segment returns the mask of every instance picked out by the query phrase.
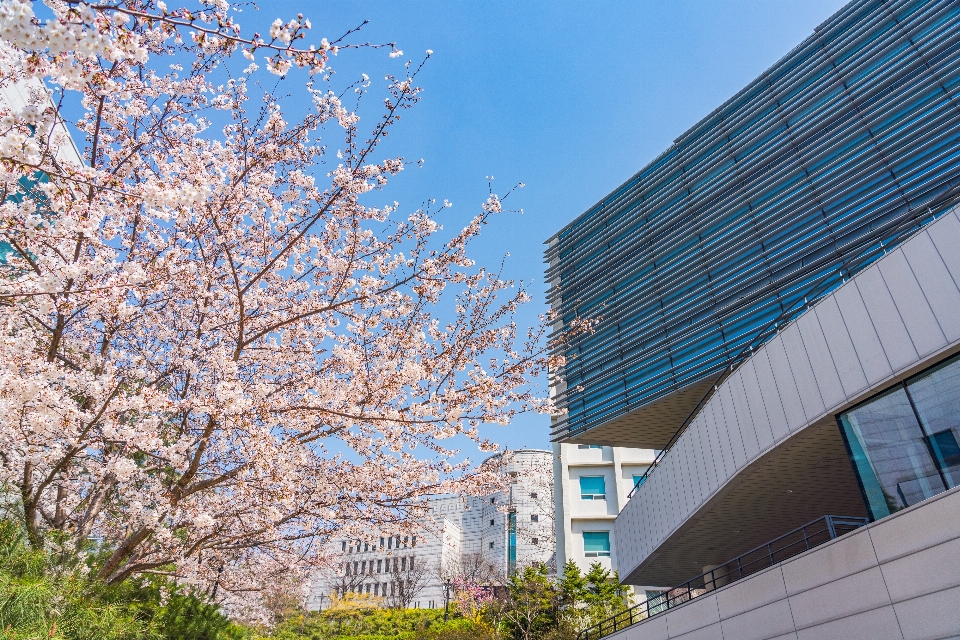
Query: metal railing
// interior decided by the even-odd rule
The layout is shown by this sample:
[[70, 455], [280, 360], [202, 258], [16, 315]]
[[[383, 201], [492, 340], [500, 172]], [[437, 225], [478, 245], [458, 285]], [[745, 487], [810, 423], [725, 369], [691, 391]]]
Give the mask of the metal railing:
[[663, 612], [783, 561], [869, 523], [868, 518], [826, 515], [735, 558], [684, 583], [608, 618], [578, 633], [577, 640], [596, 640]]

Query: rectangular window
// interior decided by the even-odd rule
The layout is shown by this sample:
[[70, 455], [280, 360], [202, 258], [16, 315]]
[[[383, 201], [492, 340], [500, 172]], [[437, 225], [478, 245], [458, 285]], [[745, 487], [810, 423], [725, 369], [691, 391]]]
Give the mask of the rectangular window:
[[583, 535], [585, 557], [607, 557], [611, 556], [610, 549], [609, 531], [603, 531], [601, 532], [584, 532]]
[[406, 571], [406, 566], [407, 562], [406, 557], [403, 557], [401, 560], [401, 569], [402, 571]]
[[531, 514], [530, 517], [531, 522], [537, 522], [539, 521], [539, 517], [538, 514]]
[[384, 547], [385, 543], [385, 541], [384, 537], [380, 537], [380, 546], [381, 548]]
[[412, 571], [414, 570], [414, 558], [412, 555], [409, 560], [409, 570]]
[[392, 549], [393, 543], [393, 538], [391, 537], [389, 538], [388, 539], [388, 549]]
[[957, 439], [960, 434], [960, 357], [955, 357], [901, 383], [894, 388], [864, 402], [838, 417], [844, 439], [872, 517], [874, 521], [960, 484], [960, 446]]
[[494, 549], [494, 542], [490, 541], [488, 547], [489, 545], [489, 549]]
[[494, 519], [491, 519], [490, 522], [490, 526], [494, 526], [494, 521], [495, 523]]
[[605, 500], [605, 481], [604, 476], [582, 476], [579, 478], [580, 486], [581, 498], [585, 500]]
[[347, 545], [346, 541], [344, 541], [342, 542], [342, 546], [341, 548], [342, 552], [345, 552], [347, 548]]
[[580, 444], [579, 446], [578, 444], [578, 449], [602, 449], [602, 445], [588, 445]]
[[636, 488], [642, 485], [646, 478], [644, 474], [638, 475], [633, 475], [633, 487]]
[[369, 551], [369, 543], [364, 543], [364, 552]]
[[661, 612], [667, 609], [667, 593], [653, 590], [647, 590], [645, 593], [649, 615], [653, 615]]
[[366, 561], [362, 561], [361, 566], [361, 573], [366, 573], [366, 567], [367, 563]]
[[382, 571], [382, 560], [378, 560], [377, 563], [377, 573], [381, 573]]
[[411, 537], [411, 547], [416, 547], [417, 539], [417, 535], [416, 537], [415, 535]]
[[379, 595], [379, 583], [376, 583], [374, 586], [374, 595], [377, 596]]

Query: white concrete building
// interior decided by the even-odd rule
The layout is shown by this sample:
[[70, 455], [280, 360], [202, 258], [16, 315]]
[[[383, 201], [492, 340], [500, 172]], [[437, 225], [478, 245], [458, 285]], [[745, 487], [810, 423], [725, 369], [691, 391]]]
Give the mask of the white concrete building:
[[559, 567], [571, 559], [585, 572], [593, 562], [600, 562], [607, 570], [617, 567], [617, 543], [613, 529], [614, 520], [627, 503], [631, 491], [654, 459], [655, 450], [568, 443], [554, 443], [555, 510], [557, 521], [557, 563]]
[[421, 608], [439, 608], [444, 606], [446, 593], [443, 582], [459, 574], [482, 580], [505, 575], [520, 567], [537, 562], [553, 565], [554, 547], [553, 483], [551, 475], [552, 454], [547, 450], [524, 449], [510, 452], [503, 471], [507, 476], [507, 491], [480, 497], [438, 496], [430, 499], [432, 521], [421, 525], [408, 535], [393, 537], [377, 534], [362, 540], [337, 539], [329, 544], [336, 557], [333, 567], [314, 576], [308, 608], [317, 611], [329, 604], [331, 595], [362, 593], [383, 599], [386, 606]]

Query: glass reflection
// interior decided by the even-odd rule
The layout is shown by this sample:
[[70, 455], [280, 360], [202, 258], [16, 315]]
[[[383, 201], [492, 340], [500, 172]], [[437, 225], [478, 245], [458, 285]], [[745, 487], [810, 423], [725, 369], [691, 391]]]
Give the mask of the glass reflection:
[[960, 358], [956, 357], [929, 370], [839, 416], [839, 421], [871, 515], [875, 519], [888, 515], [960, 484]]

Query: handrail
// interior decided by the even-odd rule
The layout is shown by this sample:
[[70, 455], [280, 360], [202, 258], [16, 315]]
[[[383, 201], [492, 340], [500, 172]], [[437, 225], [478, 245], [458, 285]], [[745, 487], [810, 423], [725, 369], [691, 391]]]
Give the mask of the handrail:
[[577, 635], [577, 640], [596, 640], [612, 633], [755, 573], [868, 524], [869, 518], [825, 515], [747, 552], [710, 571], [705, 572], [653, 598], [633, 606], [582, 631]]
[[[814, 303], [834, 291], [833, 281], [839, 275], [842, 284], [878, 259], [876, 253], [870, 253], [851, 260], [838, 268], [836, 272], [832, 270], [814, 284], [803, 298], [801, 306], [799, 297], [795, 307], [786, 309], [771, 323], [767, 325], [735, 356], [729, 359], [728, 363], [711, 386], [664, 446], [657, 454], [650, 465], [636, 482], [627, 497], [632, 498], [636, 491], [641, 486], [686, 429], [706, 402], [718, 388], [755, 349], [759, 349], [766, 341], [776, 335], [785, 326], [797, 318]], [[928, 223], [921, 224], [912, 232], [900, 238], [895, 236], [926, 217], [931, 217], [930, 224], [955, 207], [957, 199], [951, 196], [940, 201], [931, 203], [909, 218], [900, 220], [892, 229], [881, 228], [883, 232], [894, 235], [892, 242], [885, 247], [883, 239], [879, 240], [884, 256], [891, 245], [899, 246], [927, 227]], [[869, 234], [869, 240], [877, 241], [875, 234]], [[935, 206], [938, 212], [932, 213]]]

